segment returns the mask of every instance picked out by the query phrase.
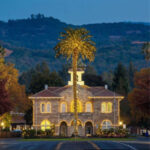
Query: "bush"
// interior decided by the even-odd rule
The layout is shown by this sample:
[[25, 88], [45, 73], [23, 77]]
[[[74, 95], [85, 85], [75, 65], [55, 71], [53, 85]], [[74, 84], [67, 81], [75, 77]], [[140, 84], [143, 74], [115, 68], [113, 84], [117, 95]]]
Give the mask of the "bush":
[[119, 128], [121, 127], [117, 128], [103, 129], [99, 128], [96, 133], [97, 136], [102, 137], [126, 137], [130, 134], [129, 133], [127, 129]]
[[27, 138], [38, 138], [36, 137], [41, 138], [46, 138], [54, 136], [55, 130], [55, 126], [51, 126], [51, 129], [48, 129], [44, 131], [40, 130], [37, 130], [37, 136], [36, 134], [36, 130], [34, 129], [28, 130], [24, 130], [22, 134], [22, 137]]
[[29, 129], [31, 130], [23, 130], [22, 137], [27, 138], [35, 138], [36, 136], [36, 131], [33, 129]]

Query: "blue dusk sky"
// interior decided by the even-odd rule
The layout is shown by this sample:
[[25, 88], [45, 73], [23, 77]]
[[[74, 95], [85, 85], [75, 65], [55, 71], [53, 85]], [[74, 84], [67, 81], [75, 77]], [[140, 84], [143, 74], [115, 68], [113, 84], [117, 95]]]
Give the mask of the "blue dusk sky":
[[56, 18], [64, 22], [78, 25], [85, 24], [93, 23], [112, 22], [120, 22], [124, 21], [141, 22], [150, 22], [150, 0], [0, 0], [0, 20], [5, 21], [9, 19], [16, 19], [27, 18], [32, 14], [36, 14], [40, 13], [45, 15], [46, 16], [51, 16]]

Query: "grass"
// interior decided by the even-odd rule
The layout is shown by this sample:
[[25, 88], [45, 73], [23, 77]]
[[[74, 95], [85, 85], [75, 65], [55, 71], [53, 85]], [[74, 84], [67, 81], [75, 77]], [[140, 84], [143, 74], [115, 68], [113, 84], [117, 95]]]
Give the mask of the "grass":
[[75, 138], [77, 139], [73, 138], [39, 138], [35, 139], [21, 139], [21, 141], [76, 141], [74, 140], [79, 141], [133, 141], [136, 139], [134, 138]]

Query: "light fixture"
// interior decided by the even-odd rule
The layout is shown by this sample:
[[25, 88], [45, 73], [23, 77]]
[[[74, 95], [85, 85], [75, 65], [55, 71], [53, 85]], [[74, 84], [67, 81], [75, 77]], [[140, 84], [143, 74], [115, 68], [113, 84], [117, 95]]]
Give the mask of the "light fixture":
[[121, 121], [118, 123], [121, 125], [124, 123]]

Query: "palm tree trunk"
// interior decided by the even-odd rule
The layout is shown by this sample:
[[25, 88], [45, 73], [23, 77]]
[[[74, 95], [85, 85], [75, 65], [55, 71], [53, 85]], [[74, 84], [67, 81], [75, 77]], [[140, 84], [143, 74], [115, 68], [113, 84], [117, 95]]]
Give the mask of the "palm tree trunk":
[[77, 61], [78, 57], [76, 49], [73, 54], [73, 65], [72, 63], [73, 67], [73, 88], [74, 102], [74, 135], [77, 136], [78, 134], [78, 129], [77, 122], [78, 118], [77, 105]]

